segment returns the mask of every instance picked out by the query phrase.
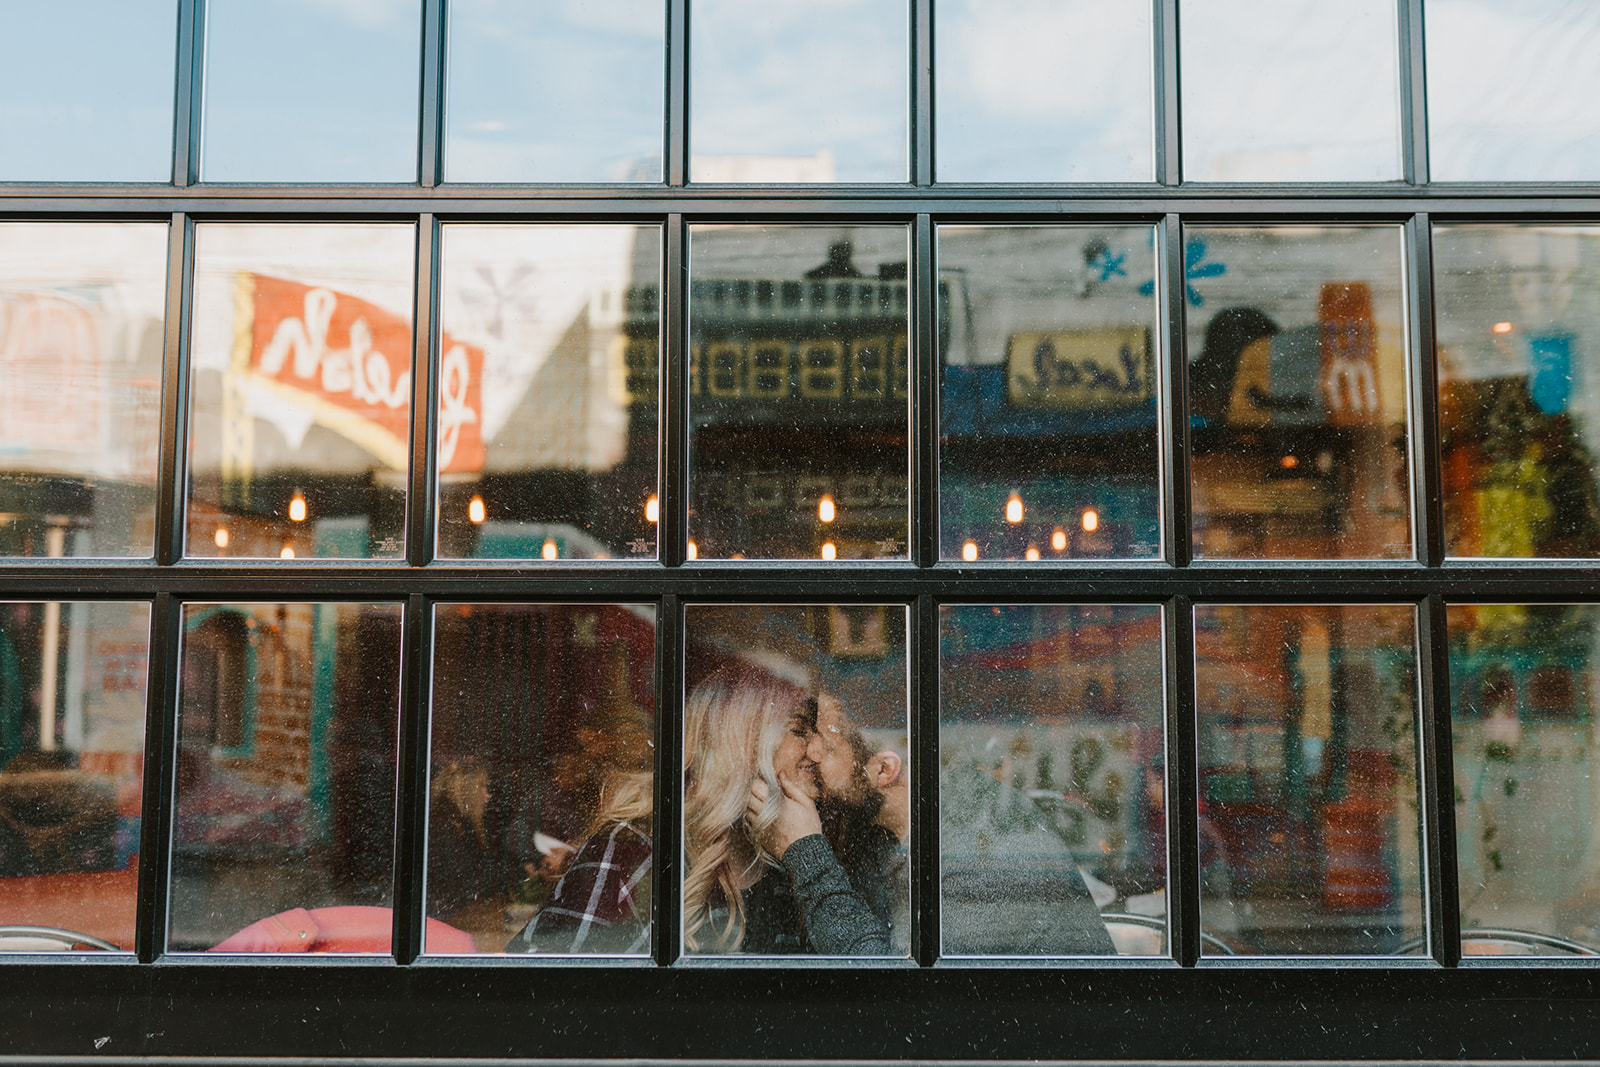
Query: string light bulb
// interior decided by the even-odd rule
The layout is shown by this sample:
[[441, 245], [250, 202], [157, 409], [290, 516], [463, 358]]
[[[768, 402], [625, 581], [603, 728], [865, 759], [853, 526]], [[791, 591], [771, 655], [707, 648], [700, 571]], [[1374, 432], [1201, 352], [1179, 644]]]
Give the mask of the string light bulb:
[[653, 494], [646, 500], [644, 512], [646, 520], [650, 523], [654, 524], [659, 522], [659, 502], [657, 494]]
[[226, 527], [220, 527], [216, 529], [214, 536], [214, 542], [219, 549], [226, 549], [230, 541], [230, 533]]
[[554, 560], [558, 558], [558, 547], [556, 543], [553, 539], [548, 539], [543, 543], [541, 555], [544, 560]]
[[821, 559], [828, 561], [836, 560], [837, 555], [837, 549], [833, 541], [827, 541], [822, 544], [821, 549]]
[[296, 554], [292, 546], [288, 545], [284, 545], [280, 552], [280, 558], [285, 559], [294, 559]]
[[966, 562], [975, 561], [978, 557], [978, 547], [974, 540], [968, 540], [963, 544], [962, 551], [962, 557]]
[[1024, 516], [1024, 507], [1023, 502], [1019, 494], [1012, 492], [1005, 506], [1005, 517], [1008, 522], [1013, 524], [1020, 523]]
[[294, 522], [303, 522], [307, 516], [307, 507], [306, 500], [300, 492], [296, 491], [289, 504], [288, 515], [289, 519]]
[[469, 502], [468, 511], [469, 520], [475, 524], [480, 524], [486, 520], [486, 506], [481, 496], [474, 495]]
[[1025, 551], [1025, 559], [1029, 561], [1038, 561], [1041, 556], [1039, 548], [1035, 545], [1029, 544]]
[[694, 560], [698, 558], [698, 547], [694, 540], [688, 540], [686, 554], [688, 560]]
[[824, 523], [832, 523], [836, 517], [836, 510], [835, 503], [831, 495], [825, 494], [820, 497], [818, 505], [818, 519]]
[[1090, 533], [1094, 532], [1098, 529], [1100, 518], [1097, 510], [1093, 507], [1085, 509], [1082, 515], [1081, 522], [1083, 530]]
[[1064, 530], [1058, 527], [1053, 530], [1051, 541], [1051, 546], [1053, 551], [1058, 552], [1062, 552], [1066, 550], [1067, 546], [1067, 536]]

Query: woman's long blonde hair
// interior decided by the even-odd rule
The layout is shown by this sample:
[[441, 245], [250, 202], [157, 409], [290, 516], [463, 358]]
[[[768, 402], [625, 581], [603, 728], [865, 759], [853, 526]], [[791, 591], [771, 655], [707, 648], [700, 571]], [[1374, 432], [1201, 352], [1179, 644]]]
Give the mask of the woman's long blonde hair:
[[[777, 865], [759, 844], [775, 820], [783, 797], [773, 759], [807, 693], [801, 688], [752, 666], [724, 667], [701, 682], [687, 697], [685, 713], [685, 793], [684, 842], [686, 861], [683, 908], [684, 940], [690, 950], [701, 950], [701, 930], [708, 925], [715, 894], [719, 893], [729, 912], [708, 950], [726, 952], [738, 950], [746, 929], [741, 891], [758, 865]], [[768, 787], [769, 799], [758, 817], [746, 823], [745, 813], [751, 787], [758, 774]]]

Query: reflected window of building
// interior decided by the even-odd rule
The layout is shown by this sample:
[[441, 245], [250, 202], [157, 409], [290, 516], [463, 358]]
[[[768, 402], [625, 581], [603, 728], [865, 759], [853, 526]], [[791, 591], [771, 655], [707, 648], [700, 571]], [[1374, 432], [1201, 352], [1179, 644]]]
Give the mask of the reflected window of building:
[[403, 555], [412, 383], [412, 269], [416, 229], [409, 225], [297, 225], [203, 224], [196, 228], [195, 319], [190, 348], [189, 468], [186, 555], [237, 558], [398, 558]]
[[1568, 226], [1443, 226], [1435, 228], [1435, 293], [1446, 543], [1452, 556], [1518, 558], [1600, 556], [1600, 500], [1594, 456], [1600, 441], [1600, 358], [1595, 347], [1600, 338], [1600, 228]]
[[665, 7], [656, 0], [613, 0], [604, 4], [573, 4], [558, 0], [454, 0], [448, 5], [445, 176], [451, 182], [661, 182], [665, 73]]
[[593, 604], [448, 604], [435, 610], [425, 952], [647, 955], [651, 948], [655, 739], [655, 612], [653, 606]]
[[178, 701], [176, 798], [168, 943], [169, 951], [272, 952], [389, 952], [392, 932], [393, 844], [400, 664], [400, 605], [345, 603], [189, 604], [183, 606], [182, 681]]
[[0, 72], [0, 146], [0, 181], [170, 181], [172, 173], [172, 142], [177, 5], [168, 0], [80, 0], [74, 4], [13, 6], [6, 11], [7, 59]]
[[159, 455], [167, 226], [148, 223], [0, 223], [0, 557], [149, 557], [154, 547], [156, 476]]
[[694, 0], [690, 22], [689, 121], [691, 181], [752, 183], [903, 182], [909, 179], [910, 47], [909, 7], [901, 0], [767, 0], [759, 5], [733, 0]]
[[660, 228], [636, 226], [463, 226], [444, 227], [438, 423], [439, 517], [438, 555], [443, 558], [603, 559], [655, 557], [658, 435]]
[[361, 3], [306, 3], [295, 0], [204, 0], [204, 81], [200, 176], [208, 182], [413, 182], [417, 180], [422, 0], [373, 0]]
[[1402, 236], [1399, 226], [1284, 227], [1186, 229], [1185, 255], [1194, 555], [1206, 559], [1411, 559], [1414, 555], [1409, 496], [1409, 392]]
[[1154, 141], [1152, 5], [1140, 0], [960, 0], [939, 3], [935, 28], [936, 177], [940, 182], [1076, 182], [1151, 181], [1154, 177]]
[[1395, 181], [1401, 179], [1398, 4], [1391, 0], [1352, 0], [1332, 6], [1315, 0], [1282, 0], [1267, 5], [1244, 0], [1182, 0], [1179, 11], [1183, 172], [1186, 181], [1258, 182], [1289, 181]]
[[1161, 611], [1155, 606], [1043, 605], [947, 605], [941, 608], [939, 770], [941, 942], [945, 954], [991, 956], [1162, 955], [1166, 953], [1167, 827]]
[[908, 738], [907, 610], [902, 604], [835, 604], [827, 605], [691, 605], [686, 612], [681, 940], [687, 955], [906, 957], [910, 951], [910, 766]]
[[0, 603], [0, 951], [133, 950], [139, 866], [150, 612], [148, 603], [54, 602]]
[[1430, 177], [1436, 181], [1591, 181], [1600, 176], [1600, 64], [1594, 62], [1594, 41], [1600, 33], [1600, 10], [1582, 0], [1428, 0], [1426, 7], [1426, 67]]
[[1456, 853], [1464, 955], [1567, 955], [1600, 953], [1600, 882], [1591, 853], [1594, 823], [1593, 666], [1600, 611], [1594, 604], [1453, 604], [1448, 608]]
[[938, 239], [941, 382], [940, 554], [945, 559], [1053, 560], [1077, 558], [1152, 558], [1160, 552], [1158, 521], [1158, 403], [1153, 231], [1149, 228], [939, 226]]
[[908, 234], [903, 226], [696, 226], [690, 230], [690, 558], [761, 559], [901, 559], [908, 553]]
[[1422, 861], [1417, 777], [1418, 733], [1415, 611], [1411, 605], [1282, 606], [1214, 605], [1194, 609], [1200, 806], [1198, 822], [1202, 931], [1213, 938], [1202, 953], [1280, 956], [1385, 955], [1423, 933]]

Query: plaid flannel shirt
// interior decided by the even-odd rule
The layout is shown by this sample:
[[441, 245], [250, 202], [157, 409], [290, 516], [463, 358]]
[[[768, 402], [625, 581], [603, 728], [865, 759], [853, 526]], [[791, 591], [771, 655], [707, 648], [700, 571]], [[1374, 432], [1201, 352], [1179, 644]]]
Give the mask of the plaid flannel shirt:
[[641, 954], [650, 951], [650, 874], [653, 856], [650, 835], [624, 821], [591, 836], [579, 850], [551, 896], [524, 929], [506, 946], [509, 952], [552, 953]]

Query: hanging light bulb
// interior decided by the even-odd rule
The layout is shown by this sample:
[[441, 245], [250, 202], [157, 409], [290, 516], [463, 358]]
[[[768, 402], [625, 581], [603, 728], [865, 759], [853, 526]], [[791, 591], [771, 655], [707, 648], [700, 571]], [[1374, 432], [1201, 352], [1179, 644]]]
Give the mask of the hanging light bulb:
[[469, 502], [468, 511], [469, 520], [475, 524], [480, 524], [485, 521], [486, 515], [485, 503], [480, 495], [474, 495]]
[[1019, 494], [1012, 492], [1005, 506], [1005, 517], [1008, 522], [1013, 524], [1020, 523], [1024, 516], [1024, 507], [1023, 502]]
[[962, 547], [962, 558], [966, 561], [975, 561], [978, 557], [978, 547], [973, 540], [967, 540]]
[[1067, 547], [1067, 536], [1062, 528], [1057, 527], [1053, 531], [1051, 539], [1051, 546], [1053, 551], [1060, 552], [1065, 551]]
[[230, 540], [230, 535], [227, 527], [220, 527], [216, 529], [214, 536], [214, 542], [219, 549], [224, 549], [228, 547]]
[[304, 521], [307, 516], [307, 507], [306, 500], [300, 492], [296, 491], [289, 504], [288, 516], [291, 521], [298, 522]]
[[1029, 544], [1025, 551], [1025, 559], [1029, 561], [1038, 561], [1041, 555], [1039, 548], [1035, 545]]
[[657, 494], [651, 494], [646, 502], [644, 512], [646, 520], [650, 523], [654, 524], [659, 522], [659, 502]]
[[818, 505], [818, 519], [824, 523], [832, 523], [836, 517], [836, 510], [835, 503], [831, 495], [825, 494], [820, 497]]
[[827, 541], [822, 544], [821, 549], [821, 559], [828, 561], [836, 560], [837, 555], [837, 550], [835, 544], [831, 541]]
[[544, 560], [555, 560], [558, 556], [558, 548], [556, 542], [552, 539], [548, 539], [543, 543], [541, 555]]
[[1097, 510], [1092, 508], [1086, 508], [1082, 515], [1081, 524], [1084, 531], [1092, 533], [1098, 529], [1100, 517]]

